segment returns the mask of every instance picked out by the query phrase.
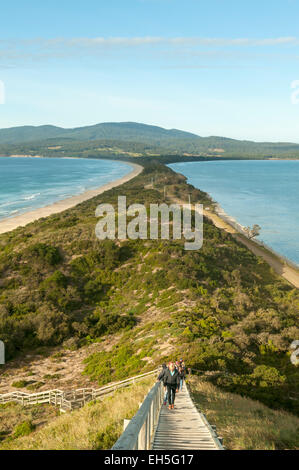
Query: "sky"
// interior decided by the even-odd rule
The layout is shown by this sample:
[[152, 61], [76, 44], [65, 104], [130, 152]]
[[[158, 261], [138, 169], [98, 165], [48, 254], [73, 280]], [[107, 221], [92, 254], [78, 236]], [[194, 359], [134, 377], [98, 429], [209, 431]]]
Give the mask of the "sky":
[[100, 0], [54, 0], [50, 2], [15, 0], [1, 5], [0, 58], [0, 128], [17, 126], [51, 124], [64, 127], [76, 127], [104, 122], [134, 121], [193, 132], [202, 136], [215, 135], [257, 141], [286, 141], [299, 142], [299, 0]]

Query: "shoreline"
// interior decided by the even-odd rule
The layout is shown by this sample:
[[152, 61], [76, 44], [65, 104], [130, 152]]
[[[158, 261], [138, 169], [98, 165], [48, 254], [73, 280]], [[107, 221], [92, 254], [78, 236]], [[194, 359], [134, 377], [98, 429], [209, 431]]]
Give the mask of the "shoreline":
[[[210, 199], [210, 209], [203, 209], [203, 215], [210, 219], [215, 226], [224, 230], [232, 235], [236, 239], [244, 245], [257, 256], [262, 257], [270, 266], [278, 274], [288, 281], [295, 287], [299, 289], [299, 266], [291, 260], [273, 249], [264, 242], [254, 239], [248, 239], [244, 232], [244, 227], [233, 217], [226, 213], [218, 202], [211, 195], [211, 194], [205, 191]], [[181, 172], [172, 168], [172, 170], [179, 174]], [[199, 187], [197, 189], [201, 190]]]
[[129, 162], [123, 162], [132, 167], [132, 171], [121, 178], [105, 184], [95, 189], [88, 190], [81, 194], [72, 196], [55, 202], [52, 204], [26, 212], [17, 216], [3, 219], [0, 220], [0, 235], [24, 226], [37, 220], [55, 214], [60, 213], [94, 197], [99, 195], [108, 190], [112, 189], [125, 183], [137, 176], [143, 171], [143, 167], [141, 165]]
[[299, 272], [299, 265], [290, 259], [275, 250], [269, 245], [263, 241], [257, 238], [249, 239], [248, 238], [244, 230], [245, 227], [240, 224], [237, 219], [236, 219], [225, 212], [218, 202], [215, 202], [215, 211], [218, 216], [224, 221], [234, 228], [236, 232], [243, 236], [248, 240], [250, 240], [262, 248], [270, 252], [275, 256], [286, 263], [291, 267]]
[[283, 255], [277, 252], [263, 242], [253, 239], [248, 239], [243, 231], [243, 226], [236, 220], [225, 212], [218, 202], [213, 199], [209, 193], [207, 193], [211, 199], [211, 203], [213, 206], [214, 211], [211, 211], [204, 209], [203, 214], [213, 222], [216, 227], [223, 229], [229, 233], [249, 249], [257, 256], [262, 257], [275, 271], [278, 274], [288, 281], [295, 287], [299, 289], [299, 266]]

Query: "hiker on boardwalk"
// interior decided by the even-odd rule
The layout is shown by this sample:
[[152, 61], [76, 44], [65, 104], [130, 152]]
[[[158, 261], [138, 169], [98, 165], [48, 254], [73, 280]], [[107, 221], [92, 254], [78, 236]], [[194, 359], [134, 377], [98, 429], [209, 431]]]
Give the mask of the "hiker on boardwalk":
[[185, 367], [184, 369], [181, 365], [178, 370], [180, 381], [180, 391], [182, 391], [183, 384], [186, 376], [186, 372]]
[[173, 409], [174, 407], [175, 398], [176, 392], [180, 391], [179, 390], [180, 380], [179, 373], [175, 366], [174, 362], [170, 362], [167, 369], [165, 369], [165, 371], [163, 375], [163, 382], [165, 386], [166, 384], [167, 389], [168, 401], [169, 405], [169, 409]]
[[162, 365], [162, 369], [157, 379], [159, 381], [163, 381], [164, 391], [164, 400], [163, 398], [164, 405], [166, 405], [168, 396], [167, 391], [167, 387], [164, 380], [164, 376], [167, 369], [168, 370], [167, 366], [164, 362]]

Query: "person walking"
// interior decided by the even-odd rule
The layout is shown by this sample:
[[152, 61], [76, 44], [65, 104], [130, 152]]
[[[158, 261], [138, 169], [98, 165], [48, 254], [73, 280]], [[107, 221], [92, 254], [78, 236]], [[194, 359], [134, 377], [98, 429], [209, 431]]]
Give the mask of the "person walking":
[[177, 392], [179, 391], [180, 380], [179, 373], [175, 366], [174, 362], [170, 362], [167, 369], [166, 368], [163, 377], [163, 381], [167, 388], [168, 401], [169, 405], [169, 409], [174, 409], [174, 405], [176, 393]]
[[163, 381], [164, 391], [164, 395], [163, 404], [166, 405], [168, 396], [167, 389], [167, 387], [165, 383], [164, 378], [166, 370], [168, 370], [167, 366], [164, 362], [162, 365], [162, 369], [159, 375], [158, 376], [157, 381]]
[[183, 367], [179, 367], [178, 371], [180, 380], [180, 387], [179, 385], [180, 391], [182, 391], [183, 384], [186, 376], [186, 372], [184, 368]]

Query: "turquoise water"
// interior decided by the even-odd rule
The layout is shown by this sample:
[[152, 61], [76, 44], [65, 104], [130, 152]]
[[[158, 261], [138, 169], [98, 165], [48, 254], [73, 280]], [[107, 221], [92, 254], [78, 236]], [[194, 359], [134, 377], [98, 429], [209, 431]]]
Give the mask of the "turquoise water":
[[124, 176], [131, 171], [131, 167], [125, 163], [105, 160], [83, 159], [41, 158], [10, 158], [0, 157], [0, 219], [15, 216], [34, 209], [40, 208], [71, 196], [80, 194], [89, 189], [94, 189]]
[[258, 239], [264, 242], [276, 251], [299, 265], [299, 212], [298, 208], [299, 198], [299, 161], [245, 160], [247, 161], [224, 161], [179, 163], [168, 165], [174, 170], [185, 175], [190, 183], [196, 187], [210, 194], [214, 200], [218, 202], [225, 212], [244, 226], [260, 225], [262, 229]]

